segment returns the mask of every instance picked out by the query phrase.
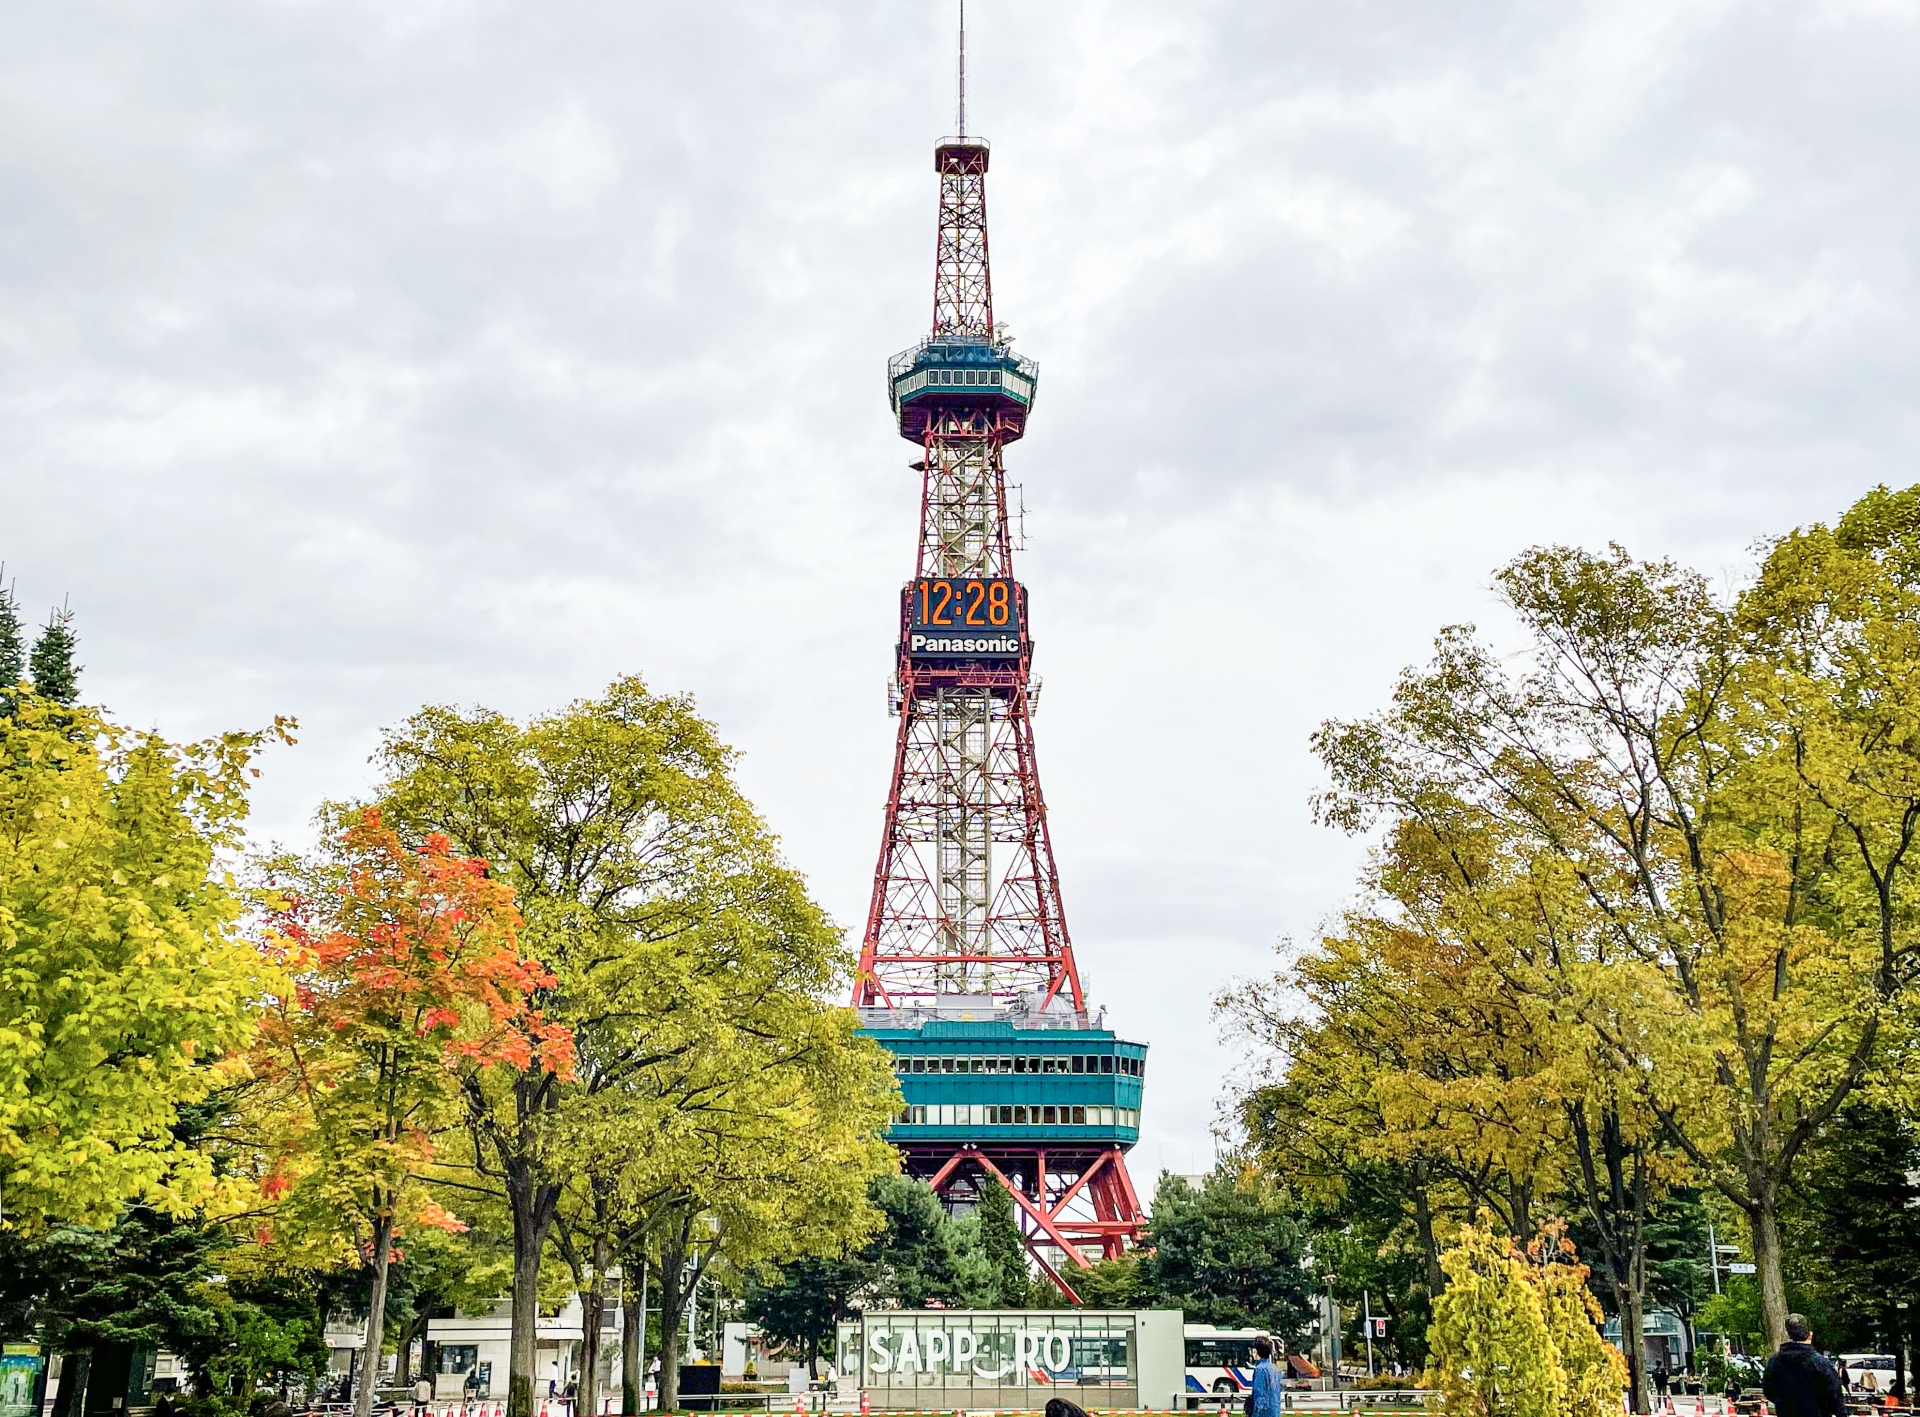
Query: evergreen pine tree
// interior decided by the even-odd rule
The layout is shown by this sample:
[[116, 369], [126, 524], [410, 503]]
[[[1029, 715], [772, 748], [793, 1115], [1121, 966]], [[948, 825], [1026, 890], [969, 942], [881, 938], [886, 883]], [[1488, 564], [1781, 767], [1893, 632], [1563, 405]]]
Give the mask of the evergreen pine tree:
[[999, 1304], [1004, 1307], [1024, 1307], [1028, 1302], [1031, 1286], [1026, 1260], [1026, 1249], [1014, 1216], [1012, 1200], [1003, 1187], [984, 1176], [974, 1213], [978, 1221], [981, 1246], [996, 1274]]
[[0, 695], [11, 689], [25, 677], [27, 666], [23, 627], [12, 587], [0, 587]]
[[77, 679], [82, 667], [73, 662], [78, 640], [72, 629], [72, 612], [64, 607], [55, 610], [33, 646], [30, 663], [32, 683], [35, 692], [42, 697], [62, 704], [71, 705], [78, 699]]

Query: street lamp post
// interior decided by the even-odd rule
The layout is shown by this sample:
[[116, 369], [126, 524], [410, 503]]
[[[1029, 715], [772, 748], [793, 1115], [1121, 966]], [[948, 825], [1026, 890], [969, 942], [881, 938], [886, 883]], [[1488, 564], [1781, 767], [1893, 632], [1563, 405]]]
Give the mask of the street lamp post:
[[1328, 1272], [1324, 1277], [1327, 1288], [1329, 1377], [1332, 1389], [1337, 1391], [1339, 1387], [1340, 1345], [1340, 1326], [1339, 1307], [1334, 1295], [1334, 1288], [1337, 1278], [1336, 1273]]

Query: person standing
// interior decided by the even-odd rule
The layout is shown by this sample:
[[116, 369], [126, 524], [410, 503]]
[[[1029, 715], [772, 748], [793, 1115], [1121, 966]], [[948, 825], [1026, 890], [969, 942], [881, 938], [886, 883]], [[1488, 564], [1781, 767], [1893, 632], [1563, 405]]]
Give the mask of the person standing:
[[1282, 1417], [1282, 1401], [1283, 1381], [1281, 1372], [1273, 1359], [1273, 1344], [1269, 1337], [1262, 1335], [1254, 1340], [1253, 1347], [1257, 1360], [1252, 1376], [1251, 1390], [1246, 1405], [1247, 1417]]
[[1841, 1380], [1834, 1364], [1812, 1346], [1812, 1329], [1802, 1314], [1788, 1314], [1786, 1321], [1787, 1340], [1769, 1360], [1762, 1381], [1762, 1390], [1780, 1417], [1839, 1417], [1846, 1411]]

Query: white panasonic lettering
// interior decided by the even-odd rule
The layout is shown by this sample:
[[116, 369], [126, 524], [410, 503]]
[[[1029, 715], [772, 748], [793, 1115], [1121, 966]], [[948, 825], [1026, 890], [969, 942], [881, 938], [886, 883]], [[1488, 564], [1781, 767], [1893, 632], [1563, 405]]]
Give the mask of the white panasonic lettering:
[[927, 647], [927, 637], [920, 634], [916, 634], [911, 637], [910, 646], [911, 650], [918, 651]]

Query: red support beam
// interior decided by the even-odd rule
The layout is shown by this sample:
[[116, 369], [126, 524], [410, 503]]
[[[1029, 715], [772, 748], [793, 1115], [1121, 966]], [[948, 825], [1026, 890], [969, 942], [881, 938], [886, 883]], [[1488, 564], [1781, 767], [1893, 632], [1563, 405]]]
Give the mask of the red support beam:
[[[1091, 1265], [1073, 1241], [1059, 1229], [1044, 1207], [1035, 1204], [983, 1153], [976, 1151], [972, 1155], [1001, 1185], [1013, 1200], [1052, 1241], [1082, 1269], [1090, 1269]], [[1045, 1260], [1035, 1252], [1035, 1259], [1045, 1267]], [[1034, 1249], [1030, 1242], [1030, 1252]]]

